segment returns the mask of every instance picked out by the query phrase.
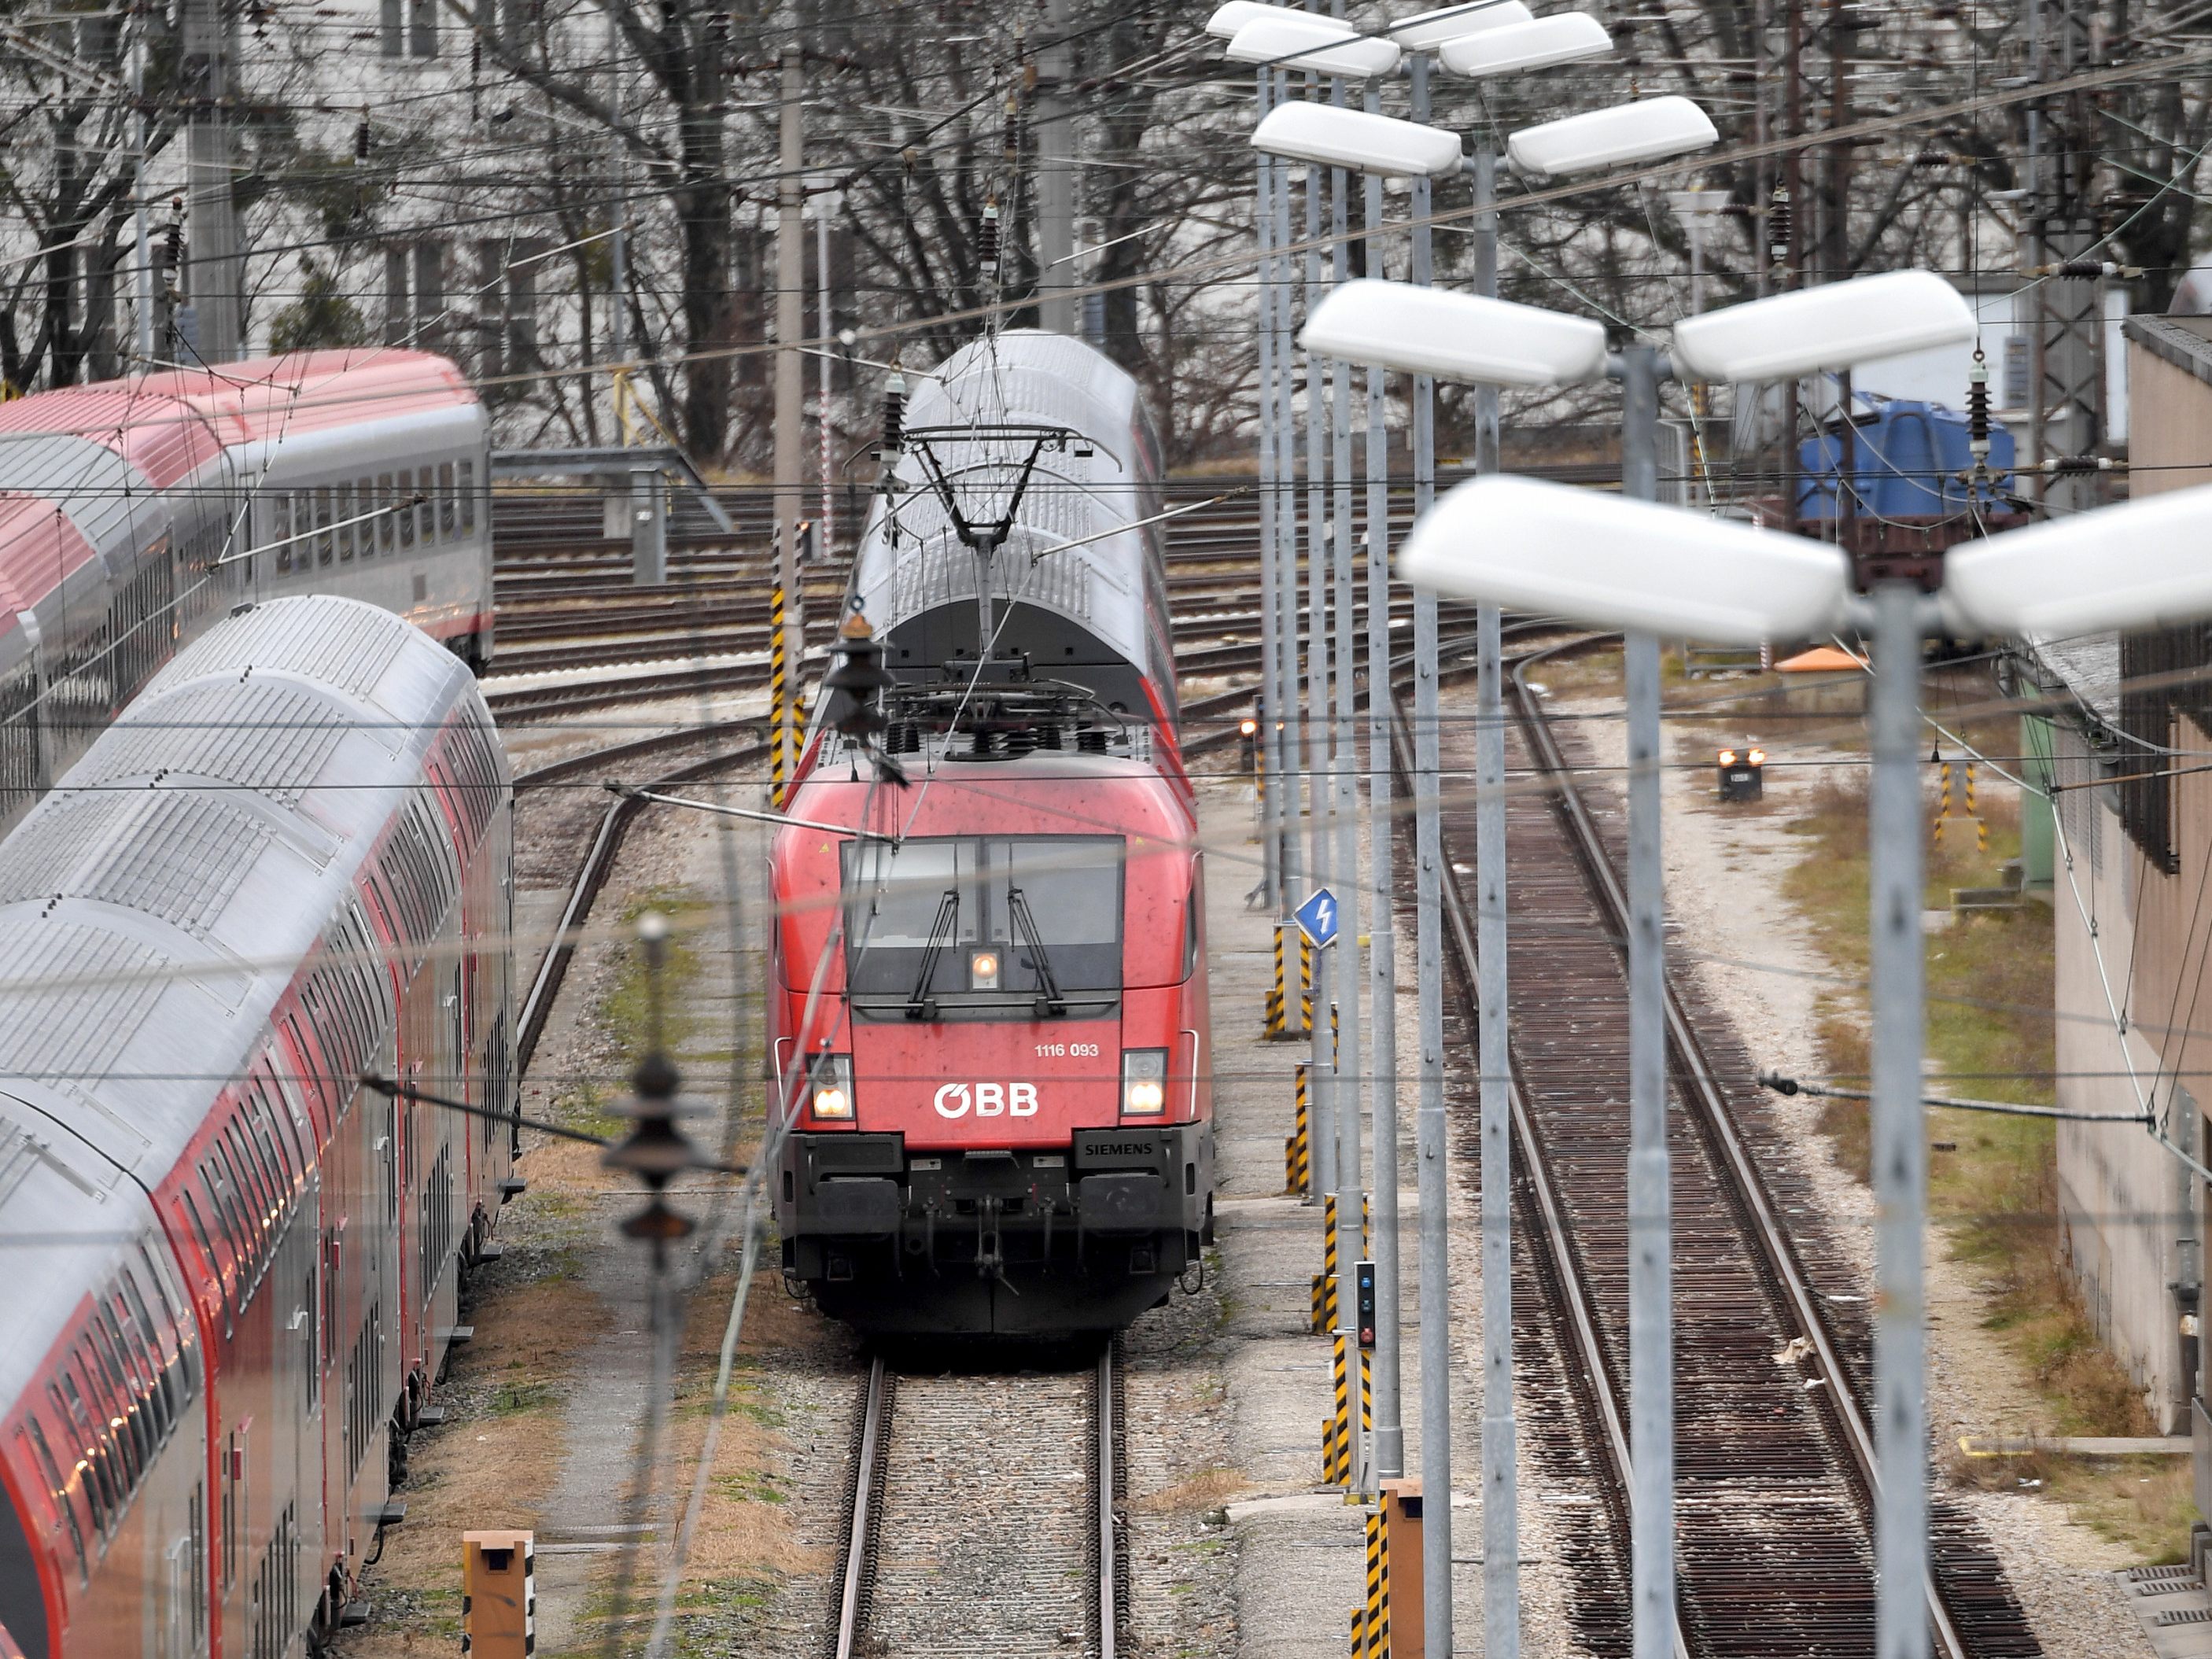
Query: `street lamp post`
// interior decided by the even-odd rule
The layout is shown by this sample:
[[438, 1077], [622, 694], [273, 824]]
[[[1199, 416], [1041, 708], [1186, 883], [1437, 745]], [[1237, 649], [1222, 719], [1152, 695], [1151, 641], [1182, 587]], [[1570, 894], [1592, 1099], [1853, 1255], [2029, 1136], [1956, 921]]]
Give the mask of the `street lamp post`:
[[[1629, 721], [1630, 796], [1629, 936], [1631, 1092], [1628, 1213], [1631, 1253], [1631, 1415], [1633, 1479], [1635, 1649], [1639, 1659], [1662, 1659], [1674, 1650], [1670, 1179], [1667, 1149], [1657, 631], [1627, 624], [1625, 673]], [[1656, 497], [1657, 386], [1670, 367], [1654, 348], [1636, 345], [1608, 358], [1602, 328], [1594, 322], [1489, 299], [1383, 284], [1352, 283], [1308, 320], [1306, 349], [1475, 381], [1553, 386], [1608, 374], [1624, 383], [1623, 495], [1637, 500]], [[1681, 323], [1675, 331], [1675, 365], [1686, 376], [1735, 381], [1831, 367], [1892, 350], [1971, 337], [1973, 320], [1954, 289], [1928, 273], [1904, 272], [1740, 306]], [[1650, 133], [1620, 122], [1616, 110], [1549, 125], [1539, 149], [1549, 168], [1564, 171], [1650, 154], [1662, 135], [1684, 143], [1711, 125], [1693, 106], [1665, 111]], [[1509, 143], [1509, 156], [1522, 149], [1522, 132]]]
[[[2202, 558], [2202, 526], [2212, 508], [2212, 487], [2200, 487], [2045, 524], [1951, 550], [1936, 592], [1889, 580], [1854, 594], [1844, 556], [1814, 542], [1524, 480], [1502, 478], [1465, 485], [1416, 530], [1400, 562], [1402, 574], [1452, 594], [1527, 606], [1588, 622], [1729, 643], [1752, 643], [1856, 626], [1872, 633], [1875, 684], [1869, 707], [1872, 766], [1869, 993], [1874, 1046], [1869, 1130], [1878, 1212], [1874, 1423], [1876, 1452], [1877, 1653], [1881, 1659], [1923, 1659], [1935, 1596], [1928, 1556], [1922, 1242], [1925, 1225], [1921, 811], [1918, 782], [1918, 684], [1923, 638], [2060, 635], [2173, 626], [2212, 617], [2212, 566]], [[1714, 341], [1685, 342], [1686, 324], [1676, 331], [1676, 353], [1694, 362]], [[1879, 277], [1780, 297], [1792, 300], [1866, 286]], [[1516, 550], [1534, 544], [1548, 550], [1543, 562], [1516, 561]]]

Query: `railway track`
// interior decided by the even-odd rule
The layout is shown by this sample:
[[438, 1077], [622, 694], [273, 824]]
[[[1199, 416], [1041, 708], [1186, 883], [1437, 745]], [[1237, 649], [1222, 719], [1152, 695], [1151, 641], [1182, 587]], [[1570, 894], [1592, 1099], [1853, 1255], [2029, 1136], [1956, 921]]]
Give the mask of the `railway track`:
[[1115, 1659], [1127, 1619], [1121, 1368], [1116, 1342], [1085, 1370], [933, 1374], [896, 1368], [880, 1354], [872, 1358], [858, 1414], [839, 1566], [832, 1659], [896, 1654], [902, 1659], [1032, 1659], [1042, 1653]]
[[[1678, 1653], [1702, 1656], [1863, 1655], [1873, 1647], [1874, 1595], [1869, 1496], [1874, 1486], [1866, 1301], [1819, 1218], [1817, 1200], [1793, 1167], [1731, 1028], [1691, 987], [1671, 976], [1668, 989], [1676, 1304]], [[1628, 1529], [1626, 966], [1622, 813], [1610, 794], [1581, 789], [1577, 739], [1554, 728], [1522, 678], [1552, 648], [1520, 656], [1514, 671], [1509, 766], [1547, 778], [1548, 793], [1516, 792], [1509, 801], [1510, 889], [1513, 908], [1512, 1072], [1518, 1264], [1542, 1293], [1544, 1334], [1516, 1332], [1516, 1347], [1556, 1345], [1579, 1422], [1548, 1407], [1531, 1434], [1540, 1451], [1578, 1461], [1592, 1474], [1609, 1525], [1583, 1533], [1605, 1594], [1584, 1599], [1578, 1634], [1600, 1652], [1625, 1652]], [[2041, 1651], [1975, 1522], [1940, 1499], [1932, 1510], [1936, 1567], [1926, 1591], [1936, 1652], [1948, 1659], [2009, 1659]], [[1454, 1024], [1473, 1032], [1473, 910], [1456, 873], [1445, 883], [1445, 912], [1461, 994]], [[1474, 848], [1473, 803], [1447, 799], [1443, 820], [1448, 869], [1463, 870]], [[1472, 775], [1474, 735], [1460, 722], [1446, 723], [1443, 763], [1448, 773]], [[1470, 1045], [1456, 1042], [1460, 1095], [1473, 1098]], [[1479, 1138], [1462, 1137], [1468, 1157], [1479, 1157]], [[1410, 766], [1400, 715], [1401, 765]]]

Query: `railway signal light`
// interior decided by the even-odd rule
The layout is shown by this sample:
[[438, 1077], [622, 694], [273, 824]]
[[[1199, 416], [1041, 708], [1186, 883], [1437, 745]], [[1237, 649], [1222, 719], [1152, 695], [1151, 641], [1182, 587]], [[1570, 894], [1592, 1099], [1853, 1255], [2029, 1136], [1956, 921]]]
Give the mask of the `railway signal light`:
[[1355, 1310], [1358, 1346], [1364, 1351], [1373, 1351], [1376, 1343], [1376, 1279], [1375, 1263], [1363, 1259], [1355, 1265]]
[[1723, 802], [1756, 801], [1763, 798], [1763, 767], [1765, 757], [1763, 750], [1753, 747], [1741, 752], [1733, 748], [1723, 748], [1717, 754], [1718, 795]]

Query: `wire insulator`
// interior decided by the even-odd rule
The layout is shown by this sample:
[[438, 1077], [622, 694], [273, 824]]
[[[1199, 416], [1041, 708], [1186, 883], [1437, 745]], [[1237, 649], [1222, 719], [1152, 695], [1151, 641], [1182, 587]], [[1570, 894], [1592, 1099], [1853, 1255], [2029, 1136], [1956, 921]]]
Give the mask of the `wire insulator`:
[[902, 447], [904, 409], [907, 398], [907, 389], [903, 376], [895, 372], [886, 384], [884, 397], [881, 427], [883, 452], [886, 459], [896, 454]]
[[1000, 230], [998, 207], [994, 202], [986, 205], [977, 237], [977, 252], [979, 272], [986, 282], [994, 282], [999, 275], [1000, 258]]
[[1990, 407], [1989, 374], [1984, 354], [1978, 345], [1970, 370], [1967, 393], [1968, 432], [1971, 453], [1975, 456], [1978, 466], [1986, 460], [1990, 449]]
[[371, 130], [368, 113], [364, 111], [358, 122], [354, 138], [354, 155], [357, 161], [368, 161], [371, 153]]
[[1768, 214], [1767, 237], [1770, 262], [1778, 270], [1787, 266], [1792, 241], [1792, 216], [1790, 195], [1786, 186], [1778, 183], [1773, 192]]

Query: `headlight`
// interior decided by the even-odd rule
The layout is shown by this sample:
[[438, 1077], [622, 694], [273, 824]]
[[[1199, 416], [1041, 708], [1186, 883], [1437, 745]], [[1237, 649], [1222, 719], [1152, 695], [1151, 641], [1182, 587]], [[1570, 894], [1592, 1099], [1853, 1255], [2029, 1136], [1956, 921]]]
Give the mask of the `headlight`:
[[1724, 768], [1734, 765], [1737, 757], [1735, 752], [1731, 748], [1720, 750], [1717, 757], [1719, 765]]
[[1159, 1116], [1164, 1112], [1169, 1051], [1163, 1049], [1125, 1050], [1122, 1072], [1122, 1114], [1132, 1116]]
[[1749, 750], [1747, 756], [1748, 763], [1755, 768], [1763, 766], [1765, 757], [1763, 750], [1753, 748]]
[[970, 954], [970, 989], [979, 991], [1000, 989], [1000, 960], [999, 953], [994, 950], [981, 950]]
[[853, 1071], [849, 1054], [823, 1054], [815, 1060], [810, 1078], [808, 1091], [812, 1117], [823, 1121], [851, 1121], [854, 1116]]
[[1246, 718], [1240, 722], [1240, 735], [1246, 738], [1253, 738], [1258, 729], [1258, 723], [1255, 719]]

